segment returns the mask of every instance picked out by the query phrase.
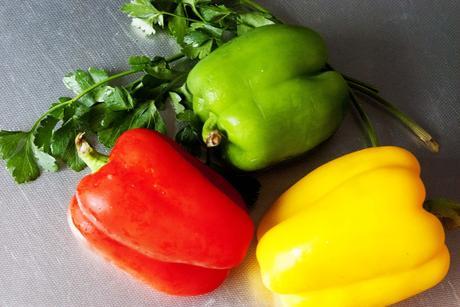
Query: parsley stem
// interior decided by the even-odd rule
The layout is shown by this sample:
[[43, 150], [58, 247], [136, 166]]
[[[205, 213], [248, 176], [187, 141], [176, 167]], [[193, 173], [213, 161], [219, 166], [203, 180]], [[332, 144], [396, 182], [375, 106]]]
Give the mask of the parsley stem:
[[[96, 83], [89, 87], [79, 94], [70, 100], [64, 101], [52, 107], [39, 117], [32, 127], [30, 131], [32, 135], [38, 127], [43, 119], [51, 113], [75, 102], [98, 87], [106, 83], [119, 78], [136, 73], [142, 72], [138, 70], [132, 69], [115, 74], [107, 78]], [[183, 53], [179, 53], [165, 59], [169, 63], [173, 62], [182, 58], [185, 56]]]
[[355, 109], [357, 111], [359, 120], [367, 135], [368, 139], [369, 142], [372, 147], [376, 147], [379, 146], [379, 143], [377, 135], [373, 125], [372, 124], [368, 116], [363, 109], [352, 90], [349, 91], [350, 95], [350, 98]]
[[[188, 21], [195, 22], [202, 22], [203, 19], [201, 20], [199, 20], [191, 18], [185, 16], [181, 16], [176, 14], [164, 11], [162, 11], [161, 14], [164, 15], [180, 18], [182, 18]], [[202, 18], [199, 14], [198, 16], [199, 13], [194, 11], [195, 15], [196, 13], [198, 17]]]
[[111, 76], [103, 80], [96, 83], [89, 87], [79, 94], [70, 100], [64, 101], [52, 107], [39, 117], [32, 127], [30, 131], [33, 134], [40, 124], [41, 121], [47, 116], [53, 112], [73, 103], [77, 101], [84, 96], [89, 93], [96, 88], [112, 80], [125, 76], [140, 72], [137, 70], [127, 70]]
[[42, 114], [34, 124], [29, 132], [31, 132], [32, 135], [38, 127], [42, 120], [47, 116], [53, 112], [63, 107], [71, 104], [72, 102], [73, 104], [73, 99], [72, 99], [65, 101], [55, 105], [49, 109], [43, 114]]
[[[168, 63], [172, 63], [185, 57], [186, 56], [182, 53], [178, 53], [174, 55], [169, 57], [166, 57], [165, 60]], [[140, 78], [133, 81], [126, 86], [126, 88], [131, 88], [135, 85], [141, 81], [142, 81], [143, 76], [140, 77]]]
[[349, 84], [352, 89], [371, 98], [377, 102], [387, 111], [396, 118], [404, 125], [416, 135], [425, 145], [430, 151], [435, 152], [439, 152], [439, 145], [428, 132], [419, 125], [412, 119], [392, 104], [380, 96], [376, 93], [365, 86], [350, 82]]
[[86, 89], [81, 93], [76, 96], [72, 99], [71, 99], [73, 102], [76, 101], [84, 96], [99, 86], [118, 78], [132, 74], [139, 72], [138, 70], [127, 70], [113, 75], [108, 77], [108, 78], [94, 84]]
[[[340, 73], [342, 76], [347, 82], [348, 83], [354, 83], [358, 85], [360, 85], [367, 88], [368, 89], [373, 91], [376, 93], [380, 92], [379, 91], [376, 87], [368, 83], [357, 79], [345, 74], [341, 73]], [[326, 63], [326, 67], [331, 70], [338, 71], [328, 63]]]
[[169, 63], [176, 61], [185, 57], [186, 56], [182, 53], [178, 53], [174, 55], [169, 57], [165, 58], [165, 61]]
[[240, 2], [248, 7], [260, 12], [271, 16], [272, 21], [279, 24], [283, 24], [284, 23], [280, 20], [270, 12], [270, 11], [259, 4], [251, 0], [240, 0]]
[[251, 0], [241, 0], [241, 3], [246, 5], [263, 13], [270, 14], [271, 14], [270, 12], [259, 4]]
[[370, 90], [371, 90], [376, 93], [380, 92], [379, 91], [376, 87], [368, 83], [354, 78], [349, 76], [342, 73], [343, 78], [347, 81], [347, 82], [352, 83], [365, 87]]

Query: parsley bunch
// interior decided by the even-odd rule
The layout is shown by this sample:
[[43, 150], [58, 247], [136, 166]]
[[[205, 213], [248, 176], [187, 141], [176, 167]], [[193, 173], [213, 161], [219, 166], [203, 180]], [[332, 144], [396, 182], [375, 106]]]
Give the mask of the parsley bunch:
[[[164, 110], [169, 103], [176, 114], [176, 121], [177, 130], [175, 139], [195, 155], [202, 156], [201, 123], [192, 110], [191, 98], [186, 88], [185, 83], [188, 73], [198, 61], [225, 42], [255, 27], [278, 22], [276, 18], [259, 5], [250, 0], [231, 1], [227, 2], [204, 0], [133, 0], [122, 7], [122, 11], [133, 18], [133, 25], [139, 27], [148, 35], [155, 33], [156, 28], [166, 30], [181, 45], [182, 53], [168, 58], [161, 57], [133, 56], [129, 58], [130, 70], [110, 75], [105, 70], [94, 68], [86, 70], [77, 70], [66, 75], [63, 79], [65, 86], [75, 93], [76, 97], [61, 97], [36, 121], [29, 131], [0, 131], [0, 158], [5, 160], [8, 169], [18, 184], [36, 179], [42, 170], [54, 172], [63, 164], [76, 171], [82, 170], [86, 165], [77, 155], [74, 144], [75, 137], [80, 131], [95, 136], [102, 145], [111, 148], [120, 134], [129, 129], [143, 127], [166, 133], [166, 125], [160, 111]], [[123, 86], [114, 86], [110, 84], [112, 80], [135, 74], [139, 75], [136, 80]]]
[[[90, 68], [86, 71], [80, 70], [67, 74], [63, 79], [65, 86], [76, 94], [74, 98], [62, 97], [47, 110], [35, 123], [29, 131], [0, 131], [0, 157], [6, 161], [7, 167], [17, 182], [21, 183], [33, 180], [39, 176], [41, 169], [49, 171], [57, 171], [59, 167], [58, 161], [64, 163], [73, 170], [80, 171], [86, 166], [77, 155], [74, 144], [74, 139], [79, 132], [85, 131], [96, 136], [100, 143], [108, 147], [112, 147], [115, 141], [121, 133], [130, 128], [143, 127], [154, 129], [161, 132], [166, 132], [166, 126], [159, 111], [165, 108], [167, 96], [183, 84], [188, 68], [180, 70], [171, 68], [169, 64], [183, 57], [179, 55], [168, 59], [158, 57], [151, 59], [145, 56], [135, 56], [128, 60], [133, 69], [110, 76], [102, 69]], [[126, 86], [109, 86], [110, 81], [121, 77], [140, 72], [144, 72], [143, 76]]]
[[183, 54], [192, 59], [202, 59], [220, 45], [236, 36], [242, 35], [253, 28], [278, 22], [276, 18], [268, 11], [256, 3], [250, 0], [232, 1], [226, 1], [224, 5], [223, 1], [200, 0], [180, 0], [174, 1], [162, 0], [133, 0], [122, 7], [122, 11], [132, 18], [132, 24], [144, 31], [147, 36], [155, 33], [155, 27], [165, 30], [176, 39], [177, 43], [181, 46]]

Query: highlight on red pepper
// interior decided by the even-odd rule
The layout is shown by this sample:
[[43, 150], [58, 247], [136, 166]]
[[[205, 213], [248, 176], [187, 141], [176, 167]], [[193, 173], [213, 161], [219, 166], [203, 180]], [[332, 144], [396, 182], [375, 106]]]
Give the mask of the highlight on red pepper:
[[212, 291], [224, 281], [230, 269], [239, 265], [245, 257], [254, 232], [254, 226], [245, 209], [244, 201], [235, 189], [219, 175], [183, 150], [175, 143], [159, 133], [144, 129], [134, 129], [126, 132], [119, 137], [108, 159], [95, 151], [79, 135], [76, 140], [79, 155], [95, 172], [83, 178], [77, 186], [76, 193], [70, 204], [69, 219], [72, 228], [95, 250], [119, 267], [158, 290], [175, 295], [198, 295]]

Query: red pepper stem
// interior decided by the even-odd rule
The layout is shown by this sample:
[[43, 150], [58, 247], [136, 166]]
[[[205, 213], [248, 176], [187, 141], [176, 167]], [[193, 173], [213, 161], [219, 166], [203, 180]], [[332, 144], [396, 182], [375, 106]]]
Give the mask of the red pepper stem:
[[84, 131], [76, 135], [75, 142], [76, 150], [78, 155], [80, 159], [84, 161], [87, 166], [91, 169], [92, 173], [96, 172], [103, 166], [107, 163], [109, 159], [108, 156], [102, 154], [93, 149], [89, 143], [84, 139]]

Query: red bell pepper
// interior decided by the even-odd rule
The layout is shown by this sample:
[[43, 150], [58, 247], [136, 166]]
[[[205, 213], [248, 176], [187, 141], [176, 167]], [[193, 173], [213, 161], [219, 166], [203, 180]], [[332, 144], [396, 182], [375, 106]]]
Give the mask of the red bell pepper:
[[244, 208], [244, 202], [236, 190], [219, 175], [188, 154], [172, 141], [158, 133], [144, 129], [133, 129], [120, 136], [106, 164], [94, 173], [83, 178], [78, 185], [75, 198], [70, 205], [71, 222], [90, 245], [116, 264], [159, 290], [175, 295], [196, 295], [211, 291], [222, 283], [229, 270], [241, 263], [245, 256], [253, 235], [253, 224]]

